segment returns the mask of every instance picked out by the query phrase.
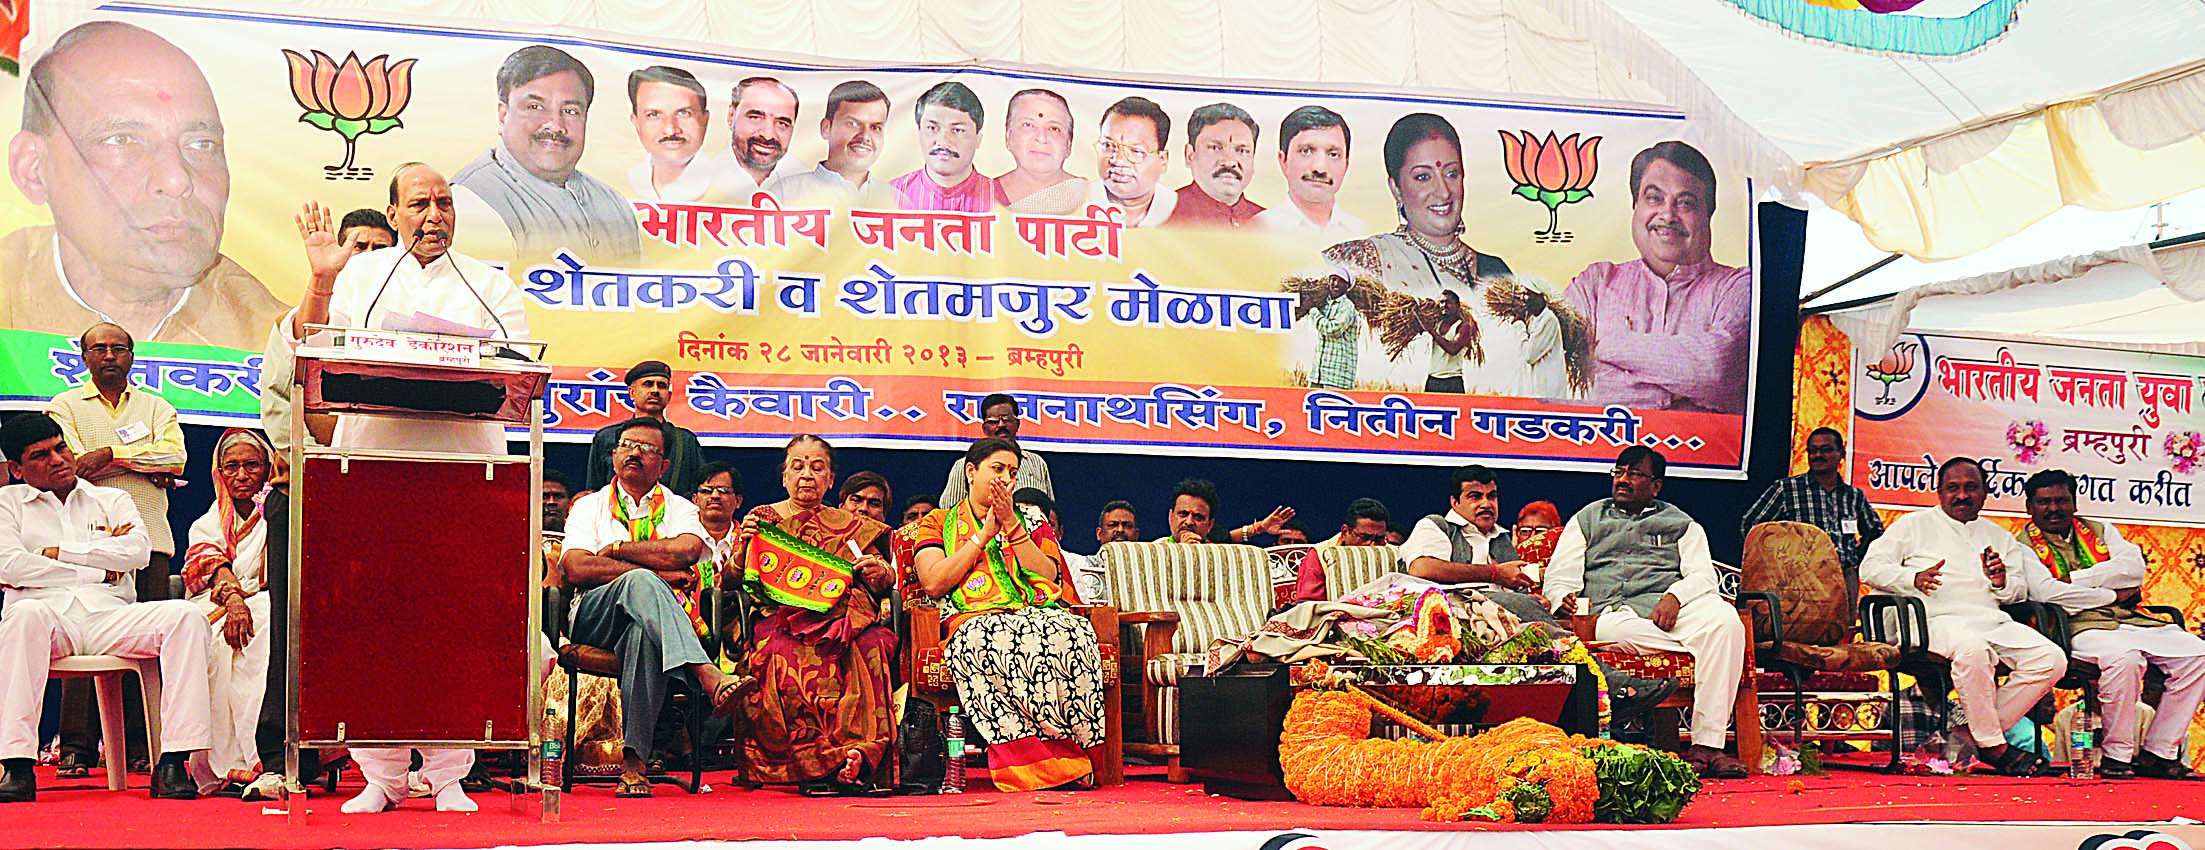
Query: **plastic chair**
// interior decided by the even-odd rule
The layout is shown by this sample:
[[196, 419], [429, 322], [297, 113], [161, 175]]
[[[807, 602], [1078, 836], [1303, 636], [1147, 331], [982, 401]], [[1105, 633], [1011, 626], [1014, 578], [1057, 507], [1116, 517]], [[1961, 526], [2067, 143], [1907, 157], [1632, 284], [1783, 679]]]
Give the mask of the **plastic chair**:
[[123, 681], [124, 674], [136, 673], [140, 679], [146, 720], [147, 753], [161, 754], [160, 741], [161, 678], [158, 658], [129, 659], [111, 655], [76, 655], [53, 660], [48, 678], [93, 678], [102, 727], [102, 739], [109, 791], [123, 791], [127, 782]]

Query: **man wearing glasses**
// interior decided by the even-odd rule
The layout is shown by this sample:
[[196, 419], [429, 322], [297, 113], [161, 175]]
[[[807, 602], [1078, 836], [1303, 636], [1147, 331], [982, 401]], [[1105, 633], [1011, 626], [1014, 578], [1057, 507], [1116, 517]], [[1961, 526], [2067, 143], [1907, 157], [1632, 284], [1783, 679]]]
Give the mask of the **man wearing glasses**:
[[1676, 506], [1658, 500], [1667, 461], [1659, 452], [1640, 445], [1623, 449], [1612, 472], [1612, 497], [1586, 506], [1569, 521], [1556, 545], [1545, 579], [1545, 594], [1557, 601], [1555, 612], [1578, 613], [1581, 594], [1586, 612], [1598, 615], [1595, 636], [1626, 652], [1683, 652], [1693, 655], [1696, 677], [1691, 730], [1692, 745], [1682, 756], [1705, 778], [1745, 778], [1747, 766], [1722, 752], [1739, 679], [1744, 671], [1746, 633], [1735, 609], [1718, 595], [1717, 577], [1703, 528]]
[[1158, 192], [1158, 184], [1169, 164], [1167, 145], [1172, 121], [1154, 101], [1132, 95], [1113, 104], [1103, 115], [1098, 151], [1097, 180], [1092, 184], [1087, 203], [1123, 209], [1123, 224], [1128, 228], [1157, 227], [1169, 219], [1175, 211], [1178, 198], [1174, 192]]
[[[79, 479], [125, 491], [137, 509], [150, 542], [150, 555], [144, 567], [108, 590], [123, 603], [168, 600], [175, 536], [168, 522], [168, 495], [187, 457], [176, 409], [159, 395], [129, 386], [134, 364], [134, 338], [120, 325], [103, 322], [92, 325], [79, 339], [79, 349], [89, 381], [55, 396], [45, 410], [61, 427], [69, 447], [76, 456], [74, 472]], [[62, 743], [61, 777], [83, 777], [97, 760], [98, 714], [90, 681], [81, 679], [65, 680], [59, 718]], [[126, 679], [125, 707], [129, 762], [145, 762], [143, 705], [135, 679]], [[114, 770], [126, 764], [121, 754], [108, 754]]]
[[[1007, 394], [997, 393], [986, 396], [981, 403], [983, 436], [1015, 439], [1019, 431], [1021, 411], [1016, 400]], [[1048, 467], [1044, 459], [1021, 443], [1021, 458], [1014, 489], [1035, 488], [1055, 498]], [[968, 488], [963, 457], [959, 457], [953, 461], [941, 499], [941, 505], [955, 505], [964, 499]]]
[[1844, 570], [1849, 601], [1857, 598], [1860, 583], [1859, 564], [1867, 546], [1883, 534], [1884, 526], [1862, 491], [1844, 482], [1841, 467], [1845, 447], [1842, 436], [1836, 430], [1823, 426], [1809, 433], [1805, 449], [1808, 472], [1782, 479], [1771, 486], [1744, 515], [1741, 534], [1749, 534], [1754, 526], [1765, 522], [1784, 521], [1809, 523], [1827, 531], [1835, 545]]

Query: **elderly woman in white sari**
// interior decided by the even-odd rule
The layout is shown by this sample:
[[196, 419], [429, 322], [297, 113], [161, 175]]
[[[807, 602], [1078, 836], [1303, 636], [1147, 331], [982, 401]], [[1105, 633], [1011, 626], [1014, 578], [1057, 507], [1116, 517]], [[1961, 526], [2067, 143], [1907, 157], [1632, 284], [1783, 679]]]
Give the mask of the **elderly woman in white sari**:
[[217, 491], [213, 507], [190, 527], [183, 574], [189, 598], [202, 604], [213, 627], [208, 655], [211, 740], [209, 749], [195, 753], [188, 767], [202, 794], [216, 793], [232, 783], [249, 783], [259, 774], [254, 734], [265, 692], [269, 637], [263, 627], [270, 620], [269, 597], [261, 592], [267, 529], [261, 508], [272, 469], [273, 451], [263, 438], [251, 430], [233, 428], [223, 433], [214, 452], [213, 475]]

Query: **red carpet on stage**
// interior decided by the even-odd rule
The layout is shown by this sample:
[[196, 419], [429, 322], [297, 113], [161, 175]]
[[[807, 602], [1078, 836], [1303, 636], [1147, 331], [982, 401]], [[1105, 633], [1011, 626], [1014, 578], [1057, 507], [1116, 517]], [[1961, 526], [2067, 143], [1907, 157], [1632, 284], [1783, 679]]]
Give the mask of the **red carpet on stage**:
[[[1045, 831], [1085, 834], [1171, 833], [1298, 828], [1325, 830], [1444, 830], [1553, 829], [1557, 827], [1425, 823], [1414, 809], [1340, 809], [1288, 803], [1255, 803], [1204, 795], [1197, 786], [1168, 785], [1157, 770], [1138, 771], [1127, 785], [1096, 791], [862, 799], [808, 799], [780, 790], [745, 791], [726, 787], [695, 797], [664, 786], [652, 800], [615, 800], [609, 788], [585, 788], [565, 797], [562, 823], [540, 824], [531, 809], [516, 814], [503, 793], [476, 795], [483, 811], [463, 815], [434, 813], [427, 799], [411, 800], [399, 811], [369, 816], [343, 816], [337, 807], [360, 787], [354, 773], [336, 795], [311, 797], [309, 824], [294, 829], [283, 814], [262, 814], [265, 805], [218, 798], [186, 803], [150, 800], [141, 775], [121, 794], [106, 792], [103, 774], [61, 783], [43, 769], [38, 803], [0, 806], [0, 846], [50, 848], [103, 847], [169, 848], [456, 847], [695, 840], [909, 838], [937, 835], [1007, 837]], [[2077, 782], [1976, 777], [1891, 777], [1850, 770], [1814, 778], [1766, 777], [1711, 783], [1670, 829], [1887, 821], [2155, 821], [2205, 814], [2205, 784], [2142, 780]]]

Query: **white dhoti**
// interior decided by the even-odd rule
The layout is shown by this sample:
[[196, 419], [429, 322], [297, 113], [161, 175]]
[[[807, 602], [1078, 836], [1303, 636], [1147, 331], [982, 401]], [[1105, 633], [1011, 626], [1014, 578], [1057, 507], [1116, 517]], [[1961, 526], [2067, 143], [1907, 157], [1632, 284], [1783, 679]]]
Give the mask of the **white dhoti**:
[[1722, 750], [1730, 723], [1740, 677], [1744, 674], [1746, 632], [1735, 608], [1718, 597], [1704, 596], [1681, 606], [1674, 629], [1664, 632], [1648, 619], [1627, 608], [1602, 614], [1596, 624], [1596, 639], [1615, 642], [1623, 650], [1640, 653], [1663, 652], [1685, 652], [1694, 656], [1694, 688], [1691, 736], [1692, 744]]
[[94, 611], [73, 600], [61, 608], [52, 600], [18, 598], [8, 603], [0, 621], [0, 759], [37, 757], [37, 723], [52, 661], [72, 655], [110, 655], [132, 659], [158, 658], [162, 681], [160, 745], [163, 754], [206, 749], [210, 738], [206, 663], [208, 627], [199, 605], [183, 600], [135, 603]]
[[[1928, 619], [1930, 652], [1949, 659], [1954, 685], [1967, 716], [1968, 731], [1980, 747], [1994, 747], [2006, 743], [2004, 731], [2025, 716], [2065, 672], [2067, 660], [2055, 644], [2035, 630], [2010, 620], [1994, 623], [1972, 616], [1946, 618], [1933, 616]], [[1996, 683], [1995, 670], [2003, 662], [2011, 671], [2004, 685]]]
[[2136, 757], [2137, 709], [2148, 665], [2160, 667], [2167, 675], [2166, 689], [2150, 726], [2143, 731], [2142, 748], [2161, 758], [2175, 759], [2187, 734], [2189, 723], [2205, 693], [2205, 641], [2174, 626], [2146, 627], [2124, 625], [2111, 629], [2088, 629], [2076, 633], [2071, 640], [2074, 658], [2094, 664], [2100, 669], [2098, 687], [2104, 731], [2103, 756], [2128, 763]]
[[[243, 650], [233, 649], [223, 635], [224, 620], [210, 626], [207, 678], [210, 701], [210, 743], [204, 754], [195, 754], [189, 764], [193, 779], [204, 793], [228, 780], [250, 782], [260, 771], [255, 735], [258, 718], [265, 697], [267, 669], [269, 661], [269, 599], [266, 593], [256, 593], [244, 601], [256, 630]], [[203, 596], [193, 600], [205, 613], [216, 607]]]

